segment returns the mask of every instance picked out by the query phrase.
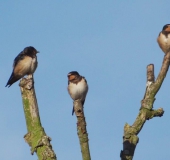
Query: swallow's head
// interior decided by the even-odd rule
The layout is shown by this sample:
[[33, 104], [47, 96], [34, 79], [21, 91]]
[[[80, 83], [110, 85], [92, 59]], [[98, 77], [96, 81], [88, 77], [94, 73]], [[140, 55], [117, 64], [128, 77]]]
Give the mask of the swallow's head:
[[38, 51], [33, 47], [31, 46], [28, 47], [24, 48], [24, 50], [23, 50], [25, 54], [35, 54], [35, 55], [40, 52]]
[[67, 76], [69, 81], [71, 81], [75, 80], [80, 76], [78, 72], [76, 71], [71, 71], [73, 72], [69, 72]]
[[169, 32], [170, 34], [170, 24], [167, 24], [163, 26], [162, 31], [167, 32]]

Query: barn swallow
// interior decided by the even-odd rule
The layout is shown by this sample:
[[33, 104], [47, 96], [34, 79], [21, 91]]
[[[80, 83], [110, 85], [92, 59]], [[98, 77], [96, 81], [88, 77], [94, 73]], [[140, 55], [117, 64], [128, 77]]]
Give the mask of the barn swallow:
[[[68, 76], [68, 93], [69, 93], [71, 97], [74, 101], [80, 99], [82, 104], [83, 107], [85, 101], [86, 95], [88, 91], [88, 85], [86, 80], [85, 77], [84, 77], [80, 75], [79, 74], [77, 71], [71, 71], [73, 72], [69, 72], [67, 76]], [[74, 107], [73, 105], [72, 116], [74, 113]]]
[[170, 51], [170, 24], [165, 24], [167, 25], [164, 25], [162, 30], [159, 34], [158, 39], [157, 37], [157, 41], [160, 47], [165, 54]]
[[26, 75], [28, 75], [27, 79], [28, 78], [32, 78], [33, 74], [36, 69], [38, 64], [37, 59], [37, 58], [36, 54], [39, 53], [34, 47], [30, 46], [25, 48], [24, 49], [24, 50], [20, 52], [16, 58], [14, 59], [13, 66], [13, 70], [11, 75], [5, 87], [10, 87], [10, 86], [21, 78], [25, 76]]

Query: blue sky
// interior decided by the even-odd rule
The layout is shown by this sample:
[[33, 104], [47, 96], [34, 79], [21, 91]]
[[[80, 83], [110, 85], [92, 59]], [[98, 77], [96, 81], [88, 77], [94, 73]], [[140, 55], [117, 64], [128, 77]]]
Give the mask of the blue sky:
[[[146, 80], [146, 66], [152, 62], [155, 66], [155, 76], [158, 75], [164, 55], [157, 44], [156, 39], [164, 24], [170, 23], [169, 14], [170, 1], [166, 0], [160, 1], [156, 1], [152, 0], [148, 1], [120, 1], [106, 0], [108, 1], [94, 0], [79, 1], [77, 0], [55, 1], [8, 1], [0, 1], [0, 34], [1, 52], [0, 56], [1, 90], [0, 94], [1, 98], [0, 104], [1, 108], [0, 117], [1, 153], [1, 159], [8, 160], [14, 159], [37, 160], [37, 155], [31, 156], [29, 147], [24, 141], [23, 137], [27, 132], [20, 91], [17, 82], [9, 88], [5, 88], [6, 83], [12, 71], [13, 60], [24, 47], [32, 45], [41, 52], [38, 55], [38, 67], [34, 75], [35, 86], [42, 124], [48, 136], [52, 137], [52, 145], [59, 160], [64, 160], [68, 159], [81, 160], [81, 155], [76, 128], [76, 117], [71, 115], [72, 107], [72, 101], [67, 92], [67, 73], [74, 70], [78, 71], [81, 75], [85, 76], [89, 85], [89, 90], [85, 104], [85, 112], [91, 155], [91, 159], [104, 160], [119, 159], [122, 143], [123, 129], [126, 122], [132, 125], [139, 111], [141, 101], [145, 92]], [[170, 78], [169, 72], [160, 90], [156, 96], [156, 100], [154, 104], [154, 108], [164, 107], [165, 113], [162, 118], [155, 118], [146, 122], [142, 130], [139, 135], [139, 141], [135, 153], [134, 160], [153, 160], [168, 159], [170, 155], [168, 151], [170, 147], [170, 131], [169, 127], [170, 115]]]

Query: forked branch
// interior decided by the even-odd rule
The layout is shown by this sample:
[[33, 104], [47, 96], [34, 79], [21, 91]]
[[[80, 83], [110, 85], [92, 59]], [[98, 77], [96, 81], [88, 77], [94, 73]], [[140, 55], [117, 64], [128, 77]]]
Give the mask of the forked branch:
[[154, 65], [152, 64], [148, 65], [147, 68], [147, 84], [146, 89], [143, 100], [141, 102], [141, 107], [138, 115], [133, 125], [131, 127], [129, 124], [125, 124], [124, 128], [123, 145], [123, 149], [120, 154], [121, 160], [132, 160], [135, 150], [137, 144], [139, 140], [138, 136], [137, 136], [139, 132], [140, 132], [146, 121], [147, 120], [151, 119], [154, 117], [159, 117], [163, 116], [164, 111], [162, 108], [156, 109], [158, 110], [153, 110], [153, 104], [155, 100], [155, 96], [159, 90], [161, 86], [169, 68], [170, 62], [170, 52], [168, 52], [164, 57], [164, 58], [160, 72], [155, 82], [154, 69]]

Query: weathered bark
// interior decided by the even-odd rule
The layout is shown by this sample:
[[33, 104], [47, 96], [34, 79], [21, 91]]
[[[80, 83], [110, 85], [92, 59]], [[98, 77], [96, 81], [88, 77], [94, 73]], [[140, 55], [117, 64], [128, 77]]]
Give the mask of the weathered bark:
[[80, 100], [76, 100], [75, 102], [74, 100], [74, 110], [77, 117], [77, 133], [78, 135], [81, 148], [82, 156], [83, 160], [91, 160], [89, 147], [88, 140], [89, 142], [88, 135], [86, 128], [86, 123], [84, 115], [83, 107], [81, 102]]
[[51, 138], [47, 136], [44, 129], [41, 124], [38, 107], [36, 96], [34, 88], [34, 83], [33, 79], [27, 79], [23, 78], [20, 82], [20, 86], [22, 97], [23, 105], [25, 116], [27, 128], [28, 133], [24, 136], [24, 138], [31, 148], [31, 153], [32, 155], [35, 151], [36, 152], [39, 159], [40, 160], [55, 160], [57, 159], [55, 154], [53, 150], [52, 149], [52, 145], [50, 144]]
[[125, 124], [124, 128], [123, 145], [123, 149], [120, 154], [121, 160], [132, 160], [135, 150], [137, 144], [139, 140], [138, 136], [137, 136], [139, 132], [140, 132], [146, 121], [147, 120], [151, 119], [154, 117], [159, 117], [163, 116], [164, 112], [165, 111], [161, 108], [157, 109], [158, 110], [153, 110], [153, 104], [155, 100], [155, 96], [159, 90], [161, 86], [169, 68], [170, 60], [170, 52], [164, 56], [164, 58], [163, 63], [159, 74], [155, 82], [154, 79], [154, 65], [152, 64], [148, 65], [147, 68], [147, 85], [144, 97], [142, 101], [141, 102], [141, 107], [138, 115], [133, 125], [131, 127], [129, 124]]

